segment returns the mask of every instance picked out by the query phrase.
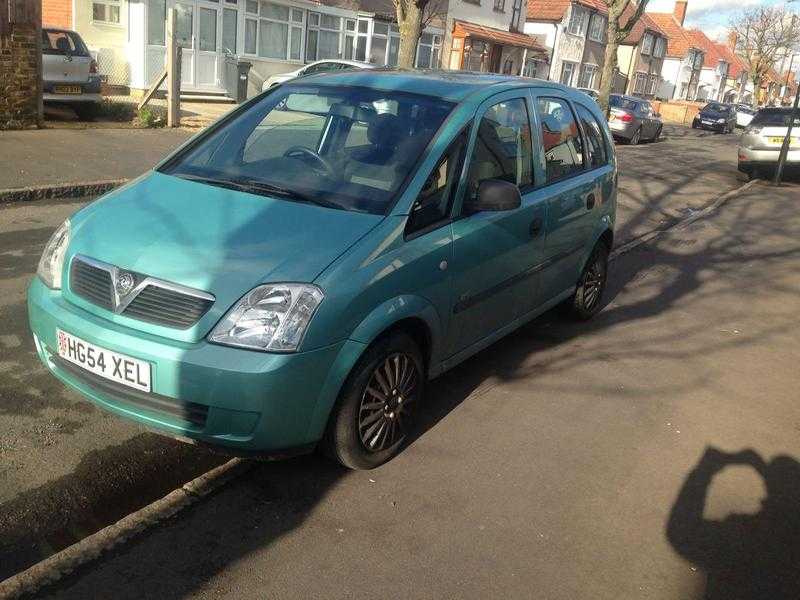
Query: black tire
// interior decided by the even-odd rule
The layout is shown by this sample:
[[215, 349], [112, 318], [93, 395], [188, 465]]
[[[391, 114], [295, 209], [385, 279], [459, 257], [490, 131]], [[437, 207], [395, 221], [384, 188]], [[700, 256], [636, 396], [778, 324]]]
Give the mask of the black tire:
[[663, 127], [659, 126], [656, 131], [652, 139], [653, 142], [658, 142], [660, 138], [662, 132], [662, 128]]
[[370, 346], [352, 369], [331, 414], [322, 444], [323, 452], [349, 469], [360, 470], [373, 469], [387, 462], [401, 451], [413, 430], [413, 417], [424, 395], [426, 376], [422, 354], [416, 342], [404, 332], [398, 331], [379, 338]]
[[636, 130], [632, 136], [628, 141], [629, 146], [630, 145], [637, 145], [639, 142], [641, 138], [641, 127]]
[[86, 102], [82, 103], [77, 103], [72, 106], [79, 119], [85, 121], [92, 121], [97, 116], [98, 110], [98, 106], [93, 102]]
[[698, 128], [698, 125], [696, 121], [693, 121], [691, 126], [693, 130]]
[[609, 250], [601, 240], [595, 247], [585, 265], [578, 282], [575, 293], [566, 305], [569, 316], [577, 320], [587, 320], [593, 317], [602, 307], [602, 301], [607, 281]]

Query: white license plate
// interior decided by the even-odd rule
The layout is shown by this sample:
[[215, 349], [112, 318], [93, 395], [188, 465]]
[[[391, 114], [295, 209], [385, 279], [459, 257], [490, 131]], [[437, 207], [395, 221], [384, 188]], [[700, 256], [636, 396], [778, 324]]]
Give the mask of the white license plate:
[[57, 328], [57, 352], [60, 357], [93, 373], [115, 382], [146, 392], [151, 392], [150, 364], [140, 360], [99, 347], [74, 336]]
[[56, 85], [53, 90], [54, 93], [59, 94], [82, 94], [82, 86]]

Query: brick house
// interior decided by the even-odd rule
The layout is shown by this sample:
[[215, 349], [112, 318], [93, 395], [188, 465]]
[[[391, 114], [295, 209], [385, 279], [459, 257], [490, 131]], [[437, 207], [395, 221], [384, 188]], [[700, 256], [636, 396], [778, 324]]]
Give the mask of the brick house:
[[[663, 64], [668, 42], [667, 35], [648, 14], [644, 13], [634, 26], [627, 38], [619, 45], [617, 54], [618, 68], [618, 74], [615, 78], [613, 89], [616, 93], [622, 93], [651, 99], [657, 97], [657, 92], [661, 89]], [[629, 6], [623, 16], [622, 22], [626, 22], [625, 13], [629, 15], [634, 11]]]
[[684, 0], [676, 0], [673, 13], [646, 13], [666, 35], [668, 42], [662, 68], [662, 84], [656, 95], [662, 99], [696, 100], [704, 58], [704, 52], [693, 35], [683, 27], [688, 3]]

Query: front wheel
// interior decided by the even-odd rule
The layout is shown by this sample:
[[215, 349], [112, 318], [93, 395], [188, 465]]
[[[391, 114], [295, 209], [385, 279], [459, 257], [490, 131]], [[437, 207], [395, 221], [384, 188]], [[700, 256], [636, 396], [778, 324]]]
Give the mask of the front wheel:
[[411, 434], [417, 407], [423, 397], [425, 381], [425, 371], [421, 352], [415, 341], [404, 332], [395, 332], [379, 339], [370, 346], [352, 370], [331, 415], [323, 442], [323, 451], [348, 468], [359, 470], [375, 468], [385, 463], [399, 453]]
[[569, 300], [568, 305], [570, 315], [579, 320], [587, 320], [594, 316], [601, 309], [603, 295], [606, 287], [608, 266], [609, 252], [605, 245], [601, 241], [595, 247], [586, 264], [578, 282], [574, 296]]

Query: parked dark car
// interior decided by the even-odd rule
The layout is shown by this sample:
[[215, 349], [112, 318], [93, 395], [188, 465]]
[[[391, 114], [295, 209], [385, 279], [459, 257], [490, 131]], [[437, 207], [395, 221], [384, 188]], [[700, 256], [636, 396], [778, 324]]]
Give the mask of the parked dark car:
[[692, 128], [708, 129], [722, 133], [732, 133], [736, 126], [736, 109], [731, 105], [716, 102], [712, 102], [703, 107], [693, 121]]

